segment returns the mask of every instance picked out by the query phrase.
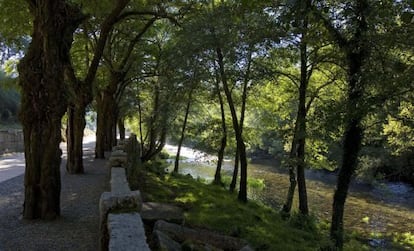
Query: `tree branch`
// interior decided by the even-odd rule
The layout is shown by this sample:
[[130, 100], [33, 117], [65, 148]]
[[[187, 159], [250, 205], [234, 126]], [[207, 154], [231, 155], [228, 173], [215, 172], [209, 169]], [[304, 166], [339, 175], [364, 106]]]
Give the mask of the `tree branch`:
[[118, 17], [122, 11], [131, 0], [118, 0], [115, 7], [107, 17], [104, 21], [101, 26], [100, 32], [100, 36], [97, 43], [92, 61], [87, 74], [85, 78], [84, 82], [90, 84], [94, 81], [99, 64], [101, 58], [103, 53], [104, 48], [106, 44], [109, 34], [112, 29], [114, 24], [115, 24]]
[[156, 20], [158, 18], [154, 17], [148, 21], [140, 32], [135, 36], [133, 40], [130, 41], [128, 48], [124, 57], [119, 67], [122, 70], [126, 65], [129, 59], [136, 44], [145, 33], [152, 25]]
[[116, 23], [117, 23], [129, 17], [136, 16], [152, 16], [157, 19], [164, 18], [168, 19], [171, 22], [178, 26], [180, 26], [180, 25], [175, 17], [175, 16], [179, 16], [181, 14], [171, 14], [164, 11], [127, 11], [118, 16], [118, 17], [115, 22]]
[[322, 14], [316, 7], [316, 6], [311, 5], [310, 8], [313, 13], [318, 19], [322, 21], [323, 24], [328, 31], [333, 37], [341, 48], [347, 48], [349, 45], [349, 41], [340, 33], [338, 29], [335, 28], [330, 20], [324, 16]]

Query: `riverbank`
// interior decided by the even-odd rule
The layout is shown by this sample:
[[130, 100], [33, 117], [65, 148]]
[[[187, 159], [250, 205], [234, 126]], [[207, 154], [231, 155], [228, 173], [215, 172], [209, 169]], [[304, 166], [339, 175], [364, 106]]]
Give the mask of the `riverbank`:
[[[346, 204], [344, 222], [347, 233], [356, 235], [370, 243], [373, 248], [388, 249], [393, 240], [397, 246], [400, 242], [407, 246], [408, 250], [414, 249], [414, 191], [412, 187], [401, 183], [385, 183], [375, 186], [361, 183], [354, 181], [351, 185], [350, 192]], [[249, 163], [248, 172], [249, 177], [264, 180], [265, 188], [261, 190], [249, 190], [249, 197], [277, 210], [279, 210], [285, 199], [289, 183], [289, 179], [285, 170], [266, 164]], [[309, 205], [312, 213], [319, 219], [321, 223], [327, 225], [330, 221], [332, 206], [332, 200], [336, 182], [336, 174], [320, 171], [308, 171], [306, 174]], [[201, 152], [184, 148], [183, 156], [187, 157], [180, 166], [180, 173], [187, 174], [209, 181], [214, 176], [215, 164], [198, 161], [193, 161], [192, 152], [197, 156], [204, 156]], [[232, 162], [225, 162], [223, 168], [223, 175], [230, 175], [233, 167]], [[175, 155], [174, 147], [167, 147], [168, 152]], [[294, 209], [298, 206], [297, 197], [294, 202]]]
[[185, 217], [184, 226], [199, 229], [206, 229], [223, 235], [236, 237], [246, 240], [254, 249], [263, 251], [268, 250], [290, 250], [294, 251], [299, 250], [316, 250], [327, 242], [320, 233], [311, 219], [307, 224], [299, 224], [301, 221], [296, 218], [291, 221], [284, 221], [278, 212], [268, 207], [259, 204], [253, 201], [246, 203], [239, 202], [237, 199], [237, 194], [231, 194], [221, 186], [209, 185], [196, 180], [187, 175], [176, 175], [170, 174], [158, 175], [163, 172], [152, 172], [148, 170], [156, 170], [159, 163], [154, 162], [146, 169], [141, 171], [138, 189], [141, 191], [144, 201], [153, 201], [166, 203], [175, 205], [183, 209]]

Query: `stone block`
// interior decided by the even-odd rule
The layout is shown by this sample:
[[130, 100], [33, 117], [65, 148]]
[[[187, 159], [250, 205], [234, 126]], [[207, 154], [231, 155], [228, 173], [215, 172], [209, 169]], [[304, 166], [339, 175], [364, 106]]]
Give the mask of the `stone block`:
[[120, 166], [125, 167], [127, 166], [128, 160], [127, 156], [111, 156], [109, 159], [110, 166], [112, 167], [116, 167]]
[[110, 192], [106, 192], [102, 193], [100, 200], [99, 207], [101, 217], [102, 216], [106, 216], [108, 212], [118, 211], [116, 210], [135, 211], [140, 212], [142, 208], [142, 200], [141, 195], [139, 191], [130, 191], [127, 193], [117, 194]]
[[111, 179], [110, 177], [111, 192], [115, 194], [128, 193], [130, 192], [130, 190], [126, 175], [125, 169], [121, 167], [113, 167], [111, 170]]
[[121, 214], [108, 214], [108, 227], [109, 241], [108, 250], [111, 251], [151, 251], [146, 241], [145, 230], [140, 215], [137, 213], [123, 213]]
[[153, 235], [155, 243], [157, 250], [179, 251], [183, 250], [182, 249], [180, 244], [169, 237], [169, 236], [162, 232], [157, 230], [154, 230]]
[[179, 207], [172, 205], [163, 203], [151, 202], [145, 202], [142, 206], [141, 215], [142, 219], [146, 222], [148, 222], [152, 223], [157, 221], [158, 220], [163, 220], [180, 224], [184, 221], [184, 217], [183, 210]]
[[115, 151], [125, 151], [125, 146], [123, 143], [122, 145], [120, 144], [117, 145], [112, 148], [113, 153]]
[[115, 194], [111, 192], [106, 192], [102, 193], [100, 199], [99, 203], [100, 225], [100, 242], [101, 250], [106, 250], [108, 243], [108, 238], [107, 217], [109, 213], [114, 212], [137, 212], [141, 211], [142, 205], [142, 200], [141, 195], [139, 191], [130, 191], [125, 194]]
[[167, 235], [172, 239], [180, 243], [185, 242], [203, 243], [205, 246], [209, 246], [213, 247], [217, 249], [226, 250], [240, 250], [249, 244], [244, 240], [230, 236], [222, 235], [215, 232], [202, 229], [194, 229], [171, 223], [161, 220], [160, 220], [155, 223], [154, 227], [154, 231], [160, 231]]
[[125, 151], [121, 150], [115, 150], [111, 152], [111, 157], [117, 157], [122, 156], [126, 157], [127, 155], [127, 153]]

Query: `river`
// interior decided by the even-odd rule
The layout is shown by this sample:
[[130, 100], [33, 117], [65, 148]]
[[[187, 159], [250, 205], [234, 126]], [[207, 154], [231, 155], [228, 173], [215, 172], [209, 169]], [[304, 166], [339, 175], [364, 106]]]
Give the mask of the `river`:
[[[414, 235], [414, 187], [398, 182], [382, 182], [375, 185], [366, 184], [354, 180], [351, 184], [345, 207], [344, 224], [348, 232], [355, 231], [361, 233], [364, 238], [368, 239], [373, 247], [386, 249], [389, 244], [385, 237], [393, 233], [404, 234]], [[261, 161], [261, 163], [248, 163], [248, 176], [264, 180], [265, 186], [262, 190], [249, 189], [249, 197], [279, 210], [285, 199], [289, 184], [289, 180], [286, 170], [277, 167], [270, 161]], [[308, 201], [311, 212], [326, 222], [330, 221], [333, 195], [336, 181], [336, 174], [317, 170], [307, 170], [306, 174], [307, 184]], [[180, 162], [180, 173], [189, 174], [195, 178], [201, 178], [207, 181], [213, 180], [215, 169], [215, 157], [183, 146], [180, 156], [184, 157]], [[223, 163], [222, 175], [231, 175], [233, 168], [233, 161], [227, 160]], [[176, 154], [176, 146], [168, 145], [164, 148], [172, 155]], [[297, 196], [295, 195], [294, 207], [297, 208]]]

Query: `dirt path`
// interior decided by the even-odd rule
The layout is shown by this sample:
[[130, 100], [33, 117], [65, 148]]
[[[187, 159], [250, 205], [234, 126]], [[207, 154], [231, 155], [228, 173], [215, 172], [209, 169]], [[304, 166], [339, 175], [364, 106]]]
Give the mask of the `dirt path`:
[[61, 167], [62, 186], [61, 197], [61, 217], [55, 221], [47, 222], [37, 220], [29, 221], [21, 219], [22, 204], [24, 199], [23, 175], [21, 175], [0, 183], [0, 251], [13, 250], [98, 250], [99, 213], [98, 208], [99, 198], [102, 192], [109, 190], [108, 183], [108, 172], [105, 166], [105, 160], [100, 160], [94, 159], [94, 154], [91, 141], [84, 147], [85, 153], [84, 160], [85, 170], [85, 174], [81, 175], [68, 175], [65, 170], [65, 159], [63, 159]]
[[20, 152], [21, 153], [10, 153], [2, 155], [0, 155], [0, 183], [7, 180], [22, 174], [24, 173], [25, 166], [25, 162], [24, 153]]

